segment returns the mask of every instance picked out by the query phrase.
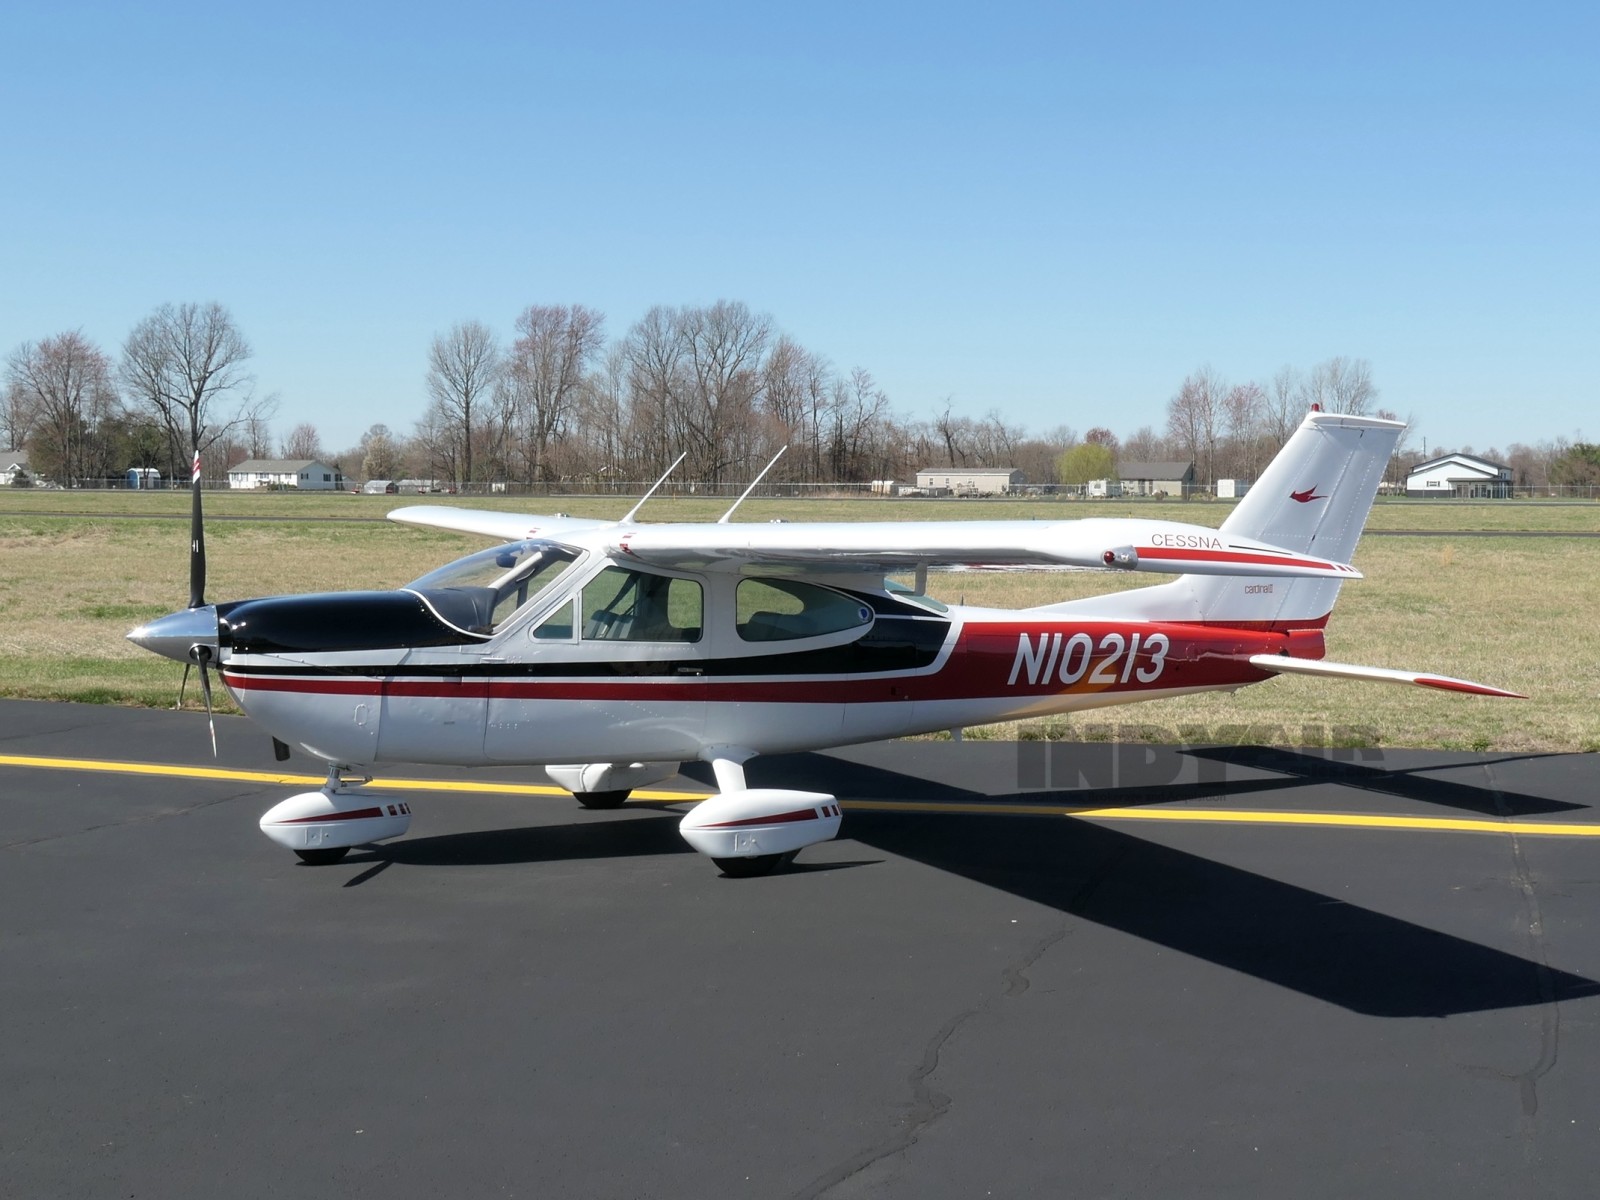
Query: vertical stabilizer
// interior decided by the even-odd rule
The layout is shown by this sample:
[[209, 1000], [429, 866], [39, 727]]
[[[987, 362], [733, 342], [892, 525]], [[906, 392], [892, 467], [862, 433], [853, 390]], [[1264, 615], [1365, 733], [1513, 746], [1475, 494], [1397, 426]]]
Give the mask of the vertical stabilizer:
[[[1339, 562], [1350, 562], [1404, 422], [1314, 412], [1307, 417], [1222, 525], [1222, 532]], [[1052, 609], [1149, 619], [1234, 622], [1285, 627], [1321, 625], [1334, 605], [1341, 582], [1335, 579], [1279, 579], [1184, 575], [1170, 584], [1056, 606]]]

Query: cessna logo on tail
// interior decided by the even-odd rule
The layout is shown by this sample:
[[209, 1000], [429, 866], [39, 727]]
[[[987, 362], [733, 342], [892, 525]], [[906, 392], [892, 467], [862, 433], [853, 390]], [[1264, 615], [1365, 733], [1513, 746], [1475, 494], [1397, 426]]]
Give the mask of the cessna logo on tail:
[[1316, 487], [1314, 484], [1312, 487], [1300, 492], [1290, 492], [1291, 499], [1299, 503], [1307, 503], [1313, 500], [1325, 499], [1326, 496], [1316, 494]]

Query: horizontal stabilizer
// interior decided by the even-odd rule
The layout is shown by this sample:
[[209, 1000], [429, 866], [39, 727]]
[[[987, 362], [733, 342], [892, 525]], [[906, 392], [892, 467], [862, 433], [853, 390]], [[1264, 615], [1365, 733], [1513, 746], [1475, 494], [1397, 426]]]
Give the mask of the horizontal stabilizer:
[[1529, 698], [1522, 694], [1466, 680], [1434, 674], [1264, 654], [1251, 656], [1249, 662], [1257, 668], [1271, 672], [1413, 685], [1474, 695], [1509, 698]]

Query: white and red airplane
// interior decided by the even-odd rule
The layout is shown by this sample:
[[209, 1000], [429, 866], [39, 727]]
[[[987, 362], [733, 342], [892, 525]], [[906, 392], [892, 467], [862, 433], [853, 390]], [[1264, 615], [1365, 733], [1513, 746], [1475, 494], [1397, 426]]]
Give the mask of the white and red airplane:
[[[210, 605], [203, 602], [204, 558], [197, 491], [190, 607], [130, 632], [131, 641], [183, 662], [215, 667], [239, 706], [275, 738], [328, 763], [327, 784], [279, 803], [261, 819], [263, 831], [310, 863], [336, 862], [350, 847], [403, 835], [411, 810], [347, 780], [383, 763], [539, 766], [589, 808], [611, 808], [692, 760], [710, 762], [720, 793], [694, 807], [681, 823], [682, 836], [729, 874], [759, 875], [839, 831], [840, 807], [830, 794], [747, 787], [743, 764], [753, 757], [1244, 686], [1287, 673], [1407, 684], [1490, 697], [1517, 693], [1443, 676], [1326, 661], [1323, 631], [1343, 581], [1360, 577], [1349, 563], [1402, 423], [1312, 412], [1219, 529], [1138, 518], [1037, 521], [681, 524], [591, 520], [421, 505], [391, 512], [397, 522], [484, 535], [499, 542], [392, 591], [283, 596]], [[944, 605], [922, 594], [928, 569], [995, 566], [1159, 572], [1179, 577], [1157, 586], [1021, 610]]]

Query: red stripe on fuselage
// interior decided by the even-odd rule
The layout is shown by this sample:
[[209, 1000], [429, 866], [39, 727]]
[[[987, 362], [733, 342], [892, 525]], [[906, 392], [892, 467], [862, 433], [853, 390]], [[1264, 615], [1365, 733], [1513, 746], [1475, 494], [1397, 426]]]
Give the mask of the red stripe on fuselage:
[[[225, 681], [238, 692], [281, 692], [316, 695], [522, 700], [750, 703], [889, 703], [1015, 695], [1100, 694], [1239, 685], [1271, 678], [1271, 673], [1247, 665], [1251, 654], [1299, 652], [1299, 657], [1321, 657], [1320, 637], [1314, 648], [1289, 637], [1289, 629], [1318, 630], [1327, 618], [1296, 622], [1158, 623], [1009, 621], [967, 622], [938, 671], [816, 677], [760, 676], [760, 657], [751, 658], [749, 677], [726, 679], [707, 676], [519, 678], [505, 676], [413, 678], [254, 675], [235, 666], [222, 669]], [[1050, 655], [1049, 671], [1040, 666], [1029, 684], [1026, 671], [1014, 671], [1024, 637], [1035, 652], [1041, 639], [1059, 638], [1063, 647], [1080, 632], [1092, 641], [1090, 661], [1081, 671], [1081, 649], [1073, 664], [1076, 679], [1064, 683], [1065, 650]], [[1136, 636], [1140, 640], [1130, 669], [1125, 657]], [[1167, 642], [1164, 652], [1157, 652], [1158, 635]]]

